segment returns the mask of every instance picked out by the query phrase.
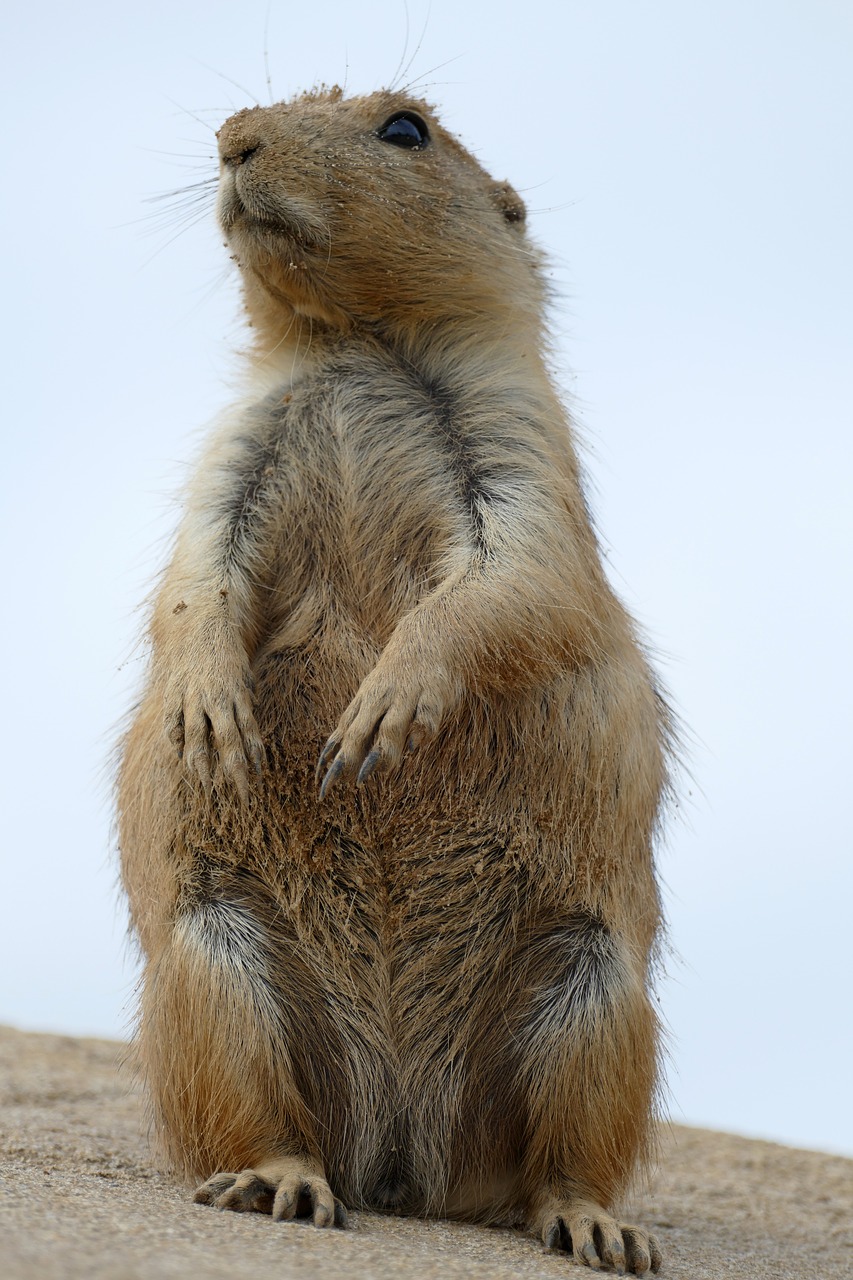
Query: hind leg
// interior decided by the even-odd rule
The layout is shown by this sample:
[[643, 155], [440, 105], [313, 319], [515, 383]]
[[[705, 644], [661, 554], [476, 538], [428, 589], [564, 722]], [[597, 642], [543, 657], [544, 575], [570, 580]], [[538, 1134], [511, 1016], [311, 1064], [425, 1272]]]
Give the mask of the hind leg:
[[578, 911], [569, 924], [555, 931], [532, 949], [525, 970], [535, 992], [522, 1029], [520, 1070], [529, 1120], [528, 1140], [522, 1175], [528, 1225], [549, 1247], [572, 1251], [577, 1261], [596, 1268], [603, 1265], [638, 1275], [658, 1270], [662, 1261], [656, 1240], [641, 1228], [619, 1222], [608, 1209], [624, 1190], [637, 1164], [647, 1155], [657, 1076], [657, 1025], [643, 981], [626, 946], [593, 915]]
[[[315, 1115], [324, 1093], [315, 1088], [308, 1108], [304, 1076], [312, 1060], [312, 1026], [317, 1035], [317, 1018], [308, 1012], [317, 984], [294, 952], [271, 937], [262, 902], [249, 892], [200, 900], [179, 912], [168, 943], [147, 966], [140, 1027], [140, 1054], [154, 1109], [157, 1128], [170, 1159], [190, 1177], [207, 1179], [196, 1193], [196, 1200], [222, 1208], [271, 1212], [276, 1219], [310, 1218], [316, 1226], [345, 1225], [347, 1215], [326, 1181], [318, 1131], [324, 1117]], [[302, 1061], [293, 1061], [294, 1045], [302, 1048]], [[326, 1090], [336, 1088], [332, 1077], [322, 1082]]]

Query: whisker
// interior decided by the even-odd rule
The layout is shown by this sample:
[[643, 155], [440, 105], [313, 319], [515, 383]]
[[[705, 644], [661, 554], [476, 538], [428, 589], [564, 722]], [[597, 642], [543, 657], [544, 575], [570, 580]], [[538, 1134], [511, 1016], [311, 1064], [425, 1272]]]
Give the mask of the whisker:
[[410, 30], [410, 15], [407, 0], [404, 0], [405, 28], [405, 34], [403, 50], [395, 70], [389, 83], [388, 88], [393, 90], [398, 77], [404, 74], [403, 69], [403, 65], [408, 49]]
[[168, 206], [154, 210], [122, 225], [141, 227], [141, 234], [148, 234], [170, 229], [175, 226], [186, 225], [209, 213], [213, 207], [213, 202], [199, 196], [192, 198], [174, 202]]
[[192, 314], [200, 308], [216, 294], [228, 280], [231, 273], [231, 265], [229, 262], [216, 276], [210, 285], [205, 288], [200, 296], [190, 309], [190, 314]]
[[563, 202], [552, 206], [528, 207], [529, 214], [541, 214], [552, 213], [575, 207], [581, 203], [580, 198]]
[[[413, 53], [400, 74], [402, 78], [406, 76], [410, 69], [422, 46], [431, 15], [431, 0], [427, 7], [425, 20], [420, 35]], [[406, 88], [401, 91], [405, 92]]]
[[[216, 158], [209, 152], [183, 153], [154, 148], [144, 147], [137, 148], [147, 154], [156, 155], [183, 160], [189, 160], [199, 162], [206, 160], [211, 161]], [[201, 163], [197, 163], [194, 167], [201, 168]], [[195, 141], [190, 139], [183, 140], [189, 142]]]
[[141, 265], [146, 266], [187, 230], [209, 218], [214, 204], [215, 191], [218, 185], [218, 174], [214, 173], [181, 187], [172, 189], [145, 197], [142, 204], [155, 206], [141, 217], [122, 225], [136, 226], [141, 235], [149, 236], [172, 232]]
[[218, 175], [214, 174], [208, 177], [182, 187], [154, 194], [144, 198], [144, 203], [155, 203], [174, 199], [185, 196], [192, 196], [205, 194], [218, 184]]
[[268, 90], [270, 105], [274, 104], [274, 96], [272, 86], [268, 50], [268, 43], [271, 8], [272, 0], [268, 0], [265, 17], [263, 56], [266, 82]]
[[295, 311], [290, 322], [279, 340], [272, 349], [262, 357], [261, 362], [262, 363], [269, 359], [277, 352], [287, 339], [291, 331], [299, 318]]
[[179, 111], [193, 119], [215, 135], [216, 131], [210, 124], [202, 119], [200, 115], [195, 113], [184, 107], [179, 103], [167, 95], [164, 95], [169, 102]]
[[186, 225], [202, 217], [209, 209], [201, 200], [184, 204], [177, 204], [171, 208], [153, 211], [142, 216], [117, 225], [124, 228], [133, 226], [141, 228], [140, 233], [144, 235], [157, 233], [180, 224]]
[[208, 64], [197, 58], [191, 59], [198, 65], [214, 74], [237, 89], [252, 101], [257, 106], [261, 105], [257, 97], [247, 89], [240, 83]]
[[205, 213], [201, 211], [198, 216], [181, 227], [167, 240], [161, 245], [147, 258], [142, 262], [141, 267], [146, 267], [177, 239], [193, 226], [202, 221]]
[[[175, 238], [206, 218], [206, 210], [200, 210], [173, 218], [169, 221], [161, 221], [149, 226], [142, 227], [139, 231], [140, 236], [148, 237], [159, 236], [165, 233], [174, 232], [166, 243], [170, 243]], [[157, 253], [164, 246], [158, 246]]]
[[451, 65], [467, 54], [460, 53], [429, 69], [402, 87], [400, 91], [404, 93], [411, 93], [419, 84], [424, 89], [430, 87], [422, 84], [426, 77]]

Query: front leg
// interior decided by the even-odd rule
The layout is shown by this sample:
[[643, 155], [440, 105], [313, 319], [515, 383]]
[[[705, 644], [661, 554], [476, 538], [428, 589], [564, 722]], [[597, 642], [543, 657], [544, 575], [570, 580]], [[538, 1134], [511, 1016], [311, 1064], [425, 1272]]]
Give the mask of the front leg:
[[161, 698], [165, 732], [182, 758], [186, 779], [211, 795], [217, 778], [234, 787], [244, 802], [248, 797], [250, 771], [263, 768], [264, 748], [253, 711], [251, 658], [263, 634], [265, 574], [268, 557], [267, 526], [281, 503], [276, 481], [277, 419], [238, 414], [226, 421], [210, 445], [191, 488], [172, 559], [156, 601], [152, 619], [153, 677]]
[[460, 519], [446, 556], [447, 576], [399, 622], [374, 670], [367, 676], [323, 749], [317, 770], [323, 796], [343, 774], [361, 783], [378, 767], [397, 763], [408, 743], [415, 745], [436, 732], [442, 718], [457, 704], [464, 690], [482, 698], [526, 693], [571, 668], [599, 662], [617, 650], [638, 662], [628, 622], [604, 577], [561, 417], [544, 404], [533, 448], [525, 434], [530, 425], [497, 407], [464, 417], [464, 449], [469, 485], [467, 520]]
[[265, 757], [264, 745], [256, 721], [253, 708], [253, 679], [245, 649], [229, 627], [205, 627], [205, 642], [190, 643], [171, 658], [163, 678], [164, 729], [183, 762], [185, 775], [191, 783], [201, 783], [206, 795], [211, 796], [215, 774], [235, 787], [244, 804], [248, 799], [250, 770], [261, 774]]

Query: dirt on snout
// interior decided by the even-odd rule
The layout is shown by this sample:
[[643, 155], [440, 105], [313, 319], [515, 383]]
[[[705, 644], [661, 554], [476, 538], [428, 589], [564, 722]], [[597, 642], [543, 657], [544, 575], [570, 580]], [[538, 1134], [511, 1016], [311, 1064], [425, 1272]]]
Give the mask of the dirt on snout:
[[[546, 1252], [540, 1243], [521, 1232], [352, 1212], [350, 1231], [319, 1230], [302, 1224], [276, 1224], [264, 1215], [221, 1212], [192, 1203], [190, 1192], [158, 1168], [149, 1151], [140, 1100], [127, 1071], [119, 1070], [125, 1047], [112, 1041], [33, 1034], [0, 1027], [0, 1275], [6, 1280], [341, 1280], [514, 1280], [589, 1275], [567, 1256]], [[665, 1250], [662, 1276], [677, 1280], [853, 1280], [853, 1160], [675, 1126], [663, 1135], [660, 1164], [647, 1191], [634, 1197], [623, 1216], [649, 1226]]]

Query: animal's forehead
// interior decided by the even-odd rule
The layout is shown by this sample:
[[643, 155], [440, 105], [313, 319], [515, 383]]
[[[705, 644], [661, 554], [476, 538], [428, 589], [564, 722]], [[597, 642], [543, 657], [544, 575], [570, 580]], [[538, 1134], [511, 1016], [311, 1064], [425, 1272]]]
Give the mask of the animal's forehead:
[[330, 89], [326, 87], [300, 94], [279, 104], [286, 110], [293, 111], [316, 109], [324, 114], [364, 118], [378, 117], [384, 119], [387, 114], [399, 110], [410, 110], [429, 118], [437, 124], [436, 111], [432, 105], [421, 99], [399, 92], [388, 90], [380, 90], [368, 95], [354, 95], [347, 98], [337, 86]]
[[[233, 127], [244, 122], [248, 127], [264, 118], [264, 125], [276, 121], [285, 133], [295, 130], [302, 138], [325, 135], [327, 141], [336, 148], [346, 143], [355, 144], [374, 135], [391, 116], [398, 112], [411, 111], [425, 118], [434, 141], [441, 143], [438, 149], [459, 173], [459, 164], [478, 182], [484, 180], [491, 181], [490, 176], [457, 138], [443, 127], [435, 107], [424, 100], [396, 91], [382, 90], [366, 95], [345, 96], [338, 86], [310, 90], [267, 107], [251, 107], [236, 113], [223, 126]], [[439, 156], [434, 154], [433, 159], [440, 163]]]

